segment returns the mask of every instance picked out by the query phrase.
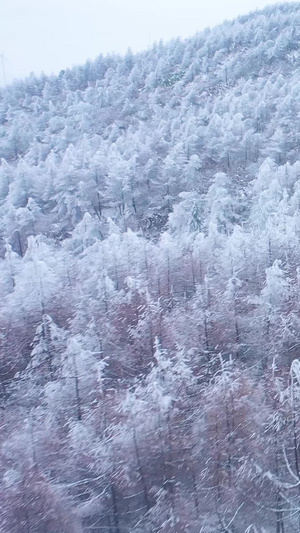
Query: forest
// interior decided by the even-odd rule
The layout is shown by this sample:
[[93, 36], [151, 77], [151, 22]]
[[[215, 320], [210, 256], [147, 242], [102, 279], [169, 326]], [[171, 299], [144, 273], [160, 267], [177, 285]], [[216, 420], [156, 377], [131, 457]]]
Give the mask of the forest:
[[28, 77], [0, 90], [0, 533], [300, 533], [300, 3], [287, 3], [265, 8], [190, 37], [159, 44], [140, 54], [107, 55], [52, 76]]

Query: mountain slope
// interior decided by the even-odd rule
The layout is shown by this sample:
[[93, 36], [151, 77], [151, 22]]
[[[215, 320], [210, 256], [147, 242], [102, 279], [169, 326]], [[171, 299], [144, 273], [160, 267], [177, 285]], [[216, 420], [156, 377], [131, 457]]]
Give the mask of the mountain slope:
[[137, 55], [99, 57], [94, 63], [62, 72], [56, 77], [30, 78], [0, 91], [0, 290], [1, 474], [1, 530], [5, 533], [49, 532], [236, 532], [299, 532], [300, 346], [299, 252], [300, 195], [299, 126], [300, 98], [300, 3], [278, 5], [205, 31], [188, 40], [155, 45], [151, 50]]

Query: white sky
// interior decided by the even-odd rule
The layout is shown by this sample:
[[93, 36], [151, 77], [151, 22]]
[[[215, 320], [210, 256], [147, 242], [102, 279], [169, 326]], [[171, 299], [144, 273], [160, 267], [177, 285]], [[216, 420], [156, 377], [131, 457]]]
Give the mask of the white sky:
[[87, 58], [94, 59], [101, 53], [105, 54], [110, 52], [125, 53], [130, 46], [134, 52], [148, 48], [153, 42], [161, 39], [165, 41], [178, 36], [187, 37], [208, 26], [213, 26], [234, 17], [265, 6], [275, 2], [266, 0], [0, 0], [0, 52], [4, 57], [4, 73], [0, 56], [0, 85], [4, 84], [4, 75], [8, 83], [15, 78], [23, 78], [31, 72], [39, 74], [43, 71], [47, 74], [58, 73], [61, 69], [85, 62]]

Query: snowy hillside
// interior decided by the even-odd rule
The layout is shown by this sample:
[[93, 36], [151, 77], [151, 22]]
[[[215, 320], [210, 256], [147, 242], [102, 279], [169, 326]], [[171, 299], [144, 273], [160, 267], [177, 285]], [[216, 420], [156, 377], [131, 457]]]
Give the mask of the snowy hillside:
[[300, 33], [300, 3], [290, 3], [264, 9], [189, 38], [156, 45], [149, 51], [136, 55], [99, 57], [94, 63], [61, 72], [58, 77], [32, 77], [0, 90], [0, 457], [0, 532], [10, 533], [300, 533]]

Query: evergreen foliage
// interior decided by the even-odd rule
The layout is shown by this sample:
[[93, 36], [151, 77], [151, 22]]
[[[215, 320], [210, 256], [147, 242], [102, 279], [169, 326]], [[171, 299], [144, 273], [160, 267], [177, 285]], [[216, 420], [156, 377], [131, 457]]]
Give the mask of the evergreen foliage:
[[99, 57], [95, 62], [61, 72], [59, 76], [30, 77], [0, 91], [0, 530], [4, 533], [300, 533], [300, 155], [300, 3], [289, 3], [271, 7], [205, 31], [186, 41], [176, 39], [136, 55]]

